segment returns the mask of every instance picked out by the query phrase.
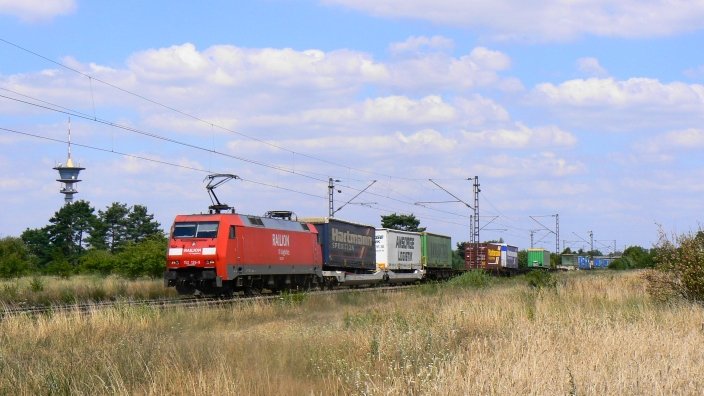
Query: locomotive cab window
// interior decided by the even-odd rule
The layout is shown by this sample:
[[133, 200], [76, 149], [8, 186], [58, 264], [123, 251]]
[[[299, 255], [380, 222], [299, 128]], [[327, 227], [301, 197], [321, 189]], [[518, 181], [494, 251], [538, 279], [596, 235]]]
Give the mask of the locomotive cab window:
[[234, 225], [230, 225], [229, 230], [229, 239], [235, 239], [236, 235], [235, 227]]
[[217, 235], [218, 227], [219, 223], [215, 222], [183, 222], [174, 224], [173, 237], [174, 239], [179, 238], [215, 238]]

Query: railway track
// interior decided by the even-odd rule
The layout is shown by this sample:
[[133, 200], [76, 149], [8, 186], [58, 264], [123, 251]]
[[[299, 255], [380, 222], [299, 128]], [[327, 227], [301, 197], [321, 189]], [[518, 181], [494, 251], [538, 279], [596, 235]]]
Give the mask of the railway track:
[[[37, 316], [73, 312], [84, 314], [117, 307], [146, 307], [158, 309], [222, 307], [246, 302], [261, 301], [276, 301], [286, 299], [286, 294], [266, 294], [253, 296], [238, 296], [230, 298], [200, 297], [186, 297], [171, 299], [131, 300], [106, 301], [68, 304], [22, 306], [12, 305], [0, 306], [0, 320], [6, 317], [21, 315]], [[379, 292], [386, 293], [399, 291], [414, 287], [413, 285], [391, 286], [347, 289], [317, 290], [300, 293], [309, 296], [348, 293], [353, 292]]]

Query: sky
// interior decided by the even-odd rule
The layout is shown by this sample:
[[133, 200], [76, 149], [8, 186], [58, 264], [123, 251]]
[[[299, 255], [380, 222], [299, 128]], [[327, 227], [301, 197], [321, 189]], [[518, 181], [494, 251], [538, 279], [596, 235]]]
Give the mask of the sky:
[[334, 178], [333, 206], [337, 218], [379, 226], [382, 214], [414, 214], [429, 231], [451, 236], [455, 242], [470, 240], [474, 176], [479, 177], [480, 240], [502, 239], [523, 249], [528, 247], [589, 249], [591, 245], [605, 253], [633, 245], [653, 247], [661, 230], [670, 235], [694, 232], [701, 226], [704, 167], [704, 1], [566, 1], [351, 0], [171, 1], [92, 2], [76, 0], [0, 0], [0, 237], [20, 235], [25, 229], [43, 227], [64, 203], [54, 166], [66, 162], [70, 118], [72, 160], [84, 168], [75, 199], [87, 200], [98, 212], [114, 202], [145, 205], [167, 232], [176, 214], [205, 212], [211, 203], [204, 179], [213, 172], [239, 176], [217, 188], [216, 195], [241, 213], [261, 215], [270, 210], [290, 210], [300, 217], [328, 215], [328, 179]]

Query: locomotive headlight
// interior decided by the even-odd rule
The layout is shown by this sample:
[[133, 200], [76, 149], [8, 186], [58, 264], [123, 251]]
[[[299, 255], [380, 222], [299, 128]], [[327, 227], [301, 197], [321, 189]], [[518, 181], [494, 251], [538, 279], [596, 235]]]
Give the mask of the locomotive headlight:
[[173, 260], [169, 263], [173, 266], [178, 266], [180, 264], [179, 260]]
[[205, 263], [207, 265], [215, 265], [215, 261], [213, 260], [206, 260]]

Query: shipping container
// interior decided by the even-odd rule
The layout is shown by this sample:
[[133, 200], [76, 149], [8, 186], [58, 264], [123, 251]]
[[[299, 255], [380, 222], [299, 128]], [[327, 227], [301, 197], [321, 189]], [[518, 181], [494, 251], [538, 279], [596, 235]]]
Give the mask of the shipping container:
[[591, 263], [590, 257], [588, 256], [578, 256], [578, 268], [584, 270], [588, 270], [592, 268]]
[[550, 253], [548, 250], [536, 248], [529, 248], [527, 251], [527, 264], [528, 268], [550, 268]]
[[422, 269], [421, 234], [416, 232], [412, 232], [381, 228], [375, 231], [376, 270], [404, 271], [412, 271]]
[[477, 245], [471, 244], [466, 244], [465, 256], [466, 270], [481, 269], [493, 271], [498, 271], [502, 270], [501, 258], [502, 254], [502, 246], [494, 243], [481, 243]]
[[561, 267], [565, 269], [574, 269], [578, 268], [578, 260], [577, 255], [573, 254], [562, 254], [561, 257]]
[[605, 257], [594, 257], [594, 268], [596, 268], [603, 269], [608, 268], [609, 263], [611, 262], [611, 258]]
[[501, 244], [501, 266], [506, 269], [511, 270], [516, 270], [519, 268], [518, 257], [518, 247], [513, 246], [505, 244]]
[[447, 236], [423, 232], [421, 234], [421, 243], [422, 263], [426, 273], [426, 277], [430, 279], [442, 279], [451, 277], [455, 272], [453, 265], [453, 256], [451, 238]]
[[451, 238], [447, 236], [423, 232], [421, 235], [421, 249], [423, 266], [427, 268], [448, 269], [452, 269], [452, 249]]
[[333, 271], [337, 270], [354, 272], [365, 271], [374, 271], [376, 267], [375, 248], [374, 244], [375, 238], [375, 228], [372, 226], [354, 223], [333, 218], [300, 218], [299, 221], [313, 224], [317, 229], [320, 236], [320, 242], [322, 249], [323, 269], [327, 271]]

